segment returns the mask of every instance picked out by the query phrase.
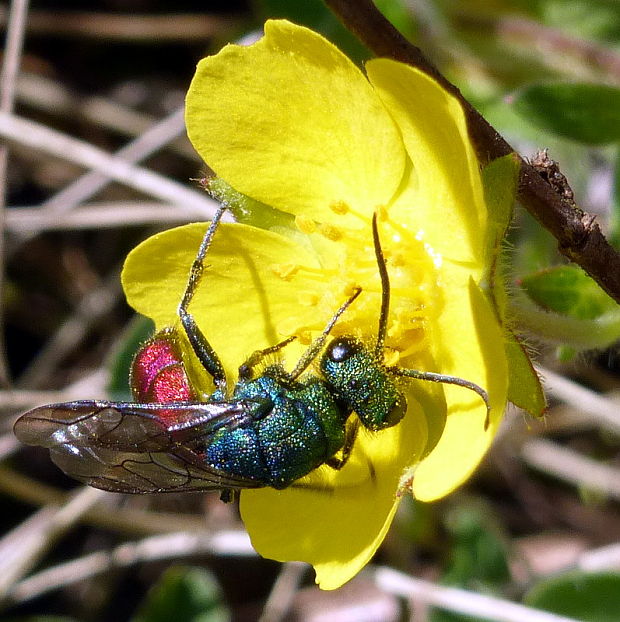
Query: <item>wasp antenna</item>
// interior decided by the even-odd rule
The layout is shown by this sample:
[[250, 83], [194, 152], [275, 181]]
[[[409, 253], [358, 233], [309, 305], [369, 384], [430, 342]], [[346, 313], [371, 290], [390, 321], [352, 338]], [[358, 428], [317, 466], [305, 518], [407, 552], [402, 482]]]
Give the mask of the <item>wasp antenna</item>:
[[486, 415], [484, 429], [487, 430], [490, 422], [490, 413], [491, 409], [489, 400], [488, 393], [478, 385], [470, 381], [458, 377], [436, 373], [396, 367], [391, 367], [387, 369], [396, 375], [408, 377], [421, 380], [454, 385], [466, 388], [478, 394], [484, 402], [486, 407]]
[[361, 287], [356, 287], [353, 293], [341, 306], [332, 317], [324, 329], [321, 335], [310, 345], [289, 376], [291, 380], [295, 380], [311, 364], [312, 360], [316, 357], [323, 347], [327, 338], [333, 327], [339, 318], [354, 301], [359, 296], [362, 291]]
[[390, 297], [390, 283], [387, 268], [380, 241], [377, 224], [377, 213], [375, 212], [372, 218], [372, 226], [374, 250], [380, 277], [382, 290], [381, 306], [379, 320], [376, 346], [375, 347], [375, 354], [379, 360], [382, 360], [388, 321]]

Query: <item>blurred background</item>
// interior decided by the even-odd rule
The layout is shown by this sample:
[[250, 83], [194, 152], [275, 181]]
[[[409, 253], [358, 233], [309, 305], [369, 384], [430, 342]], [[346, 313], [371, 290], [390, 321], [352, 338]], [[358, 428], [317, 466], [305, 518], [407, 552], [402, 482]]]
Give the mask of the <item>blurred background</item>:
[[[308, 567], [262, 560], [253, 553], [234, 505], [220, 504], [217, 494], [128, 498], [78, 487], [51, 464], [47, 451], [19, 446], [10, 429], [18, 414], [43, 403], [110, 396], [128, 399], [127, 371], [132, 353], [152, 328], [125, 306], [118, 274], [127, 251], [157, 230], [211, 216], [214, 204], [197, 186], [205, 168], [184, 135], [181, 108], [197, 60], [229, 42], [257, 35], [266, 17], [285, 17], [322, 32], [359, 63], [370, 56], [318, 0], [194, 1], [133, 0], [0, 2], [0, 23], [4, 30], [0, 133], [6, 145], [0, 155], [0, 186], [5, 197], [2, 273], [3, 352], [0, 356], [0, 507], [0, 620], [160, 621], [281, 620], [393, 621], [538, 620], [535, 612], [515, 618], [502, 617], [504, 599], [582, 620], [620, 621], [620, 503], [619, 315], [617, 305], [586, 276], [559, 256], [554, 239], [518, 207], [507, 253], [516, 310], [548, 389], [549, 411], [544, 421], [535, 421], [513, 408], [483, 466], [467, 485], [442, 502], [425, 505], [405, 499], [388, 536], [369, 569], [336, 593], [319, 592]], [[522, 155], [531, 156], [545, 147], [569, 181], [578, 206], [593, 214], [615, 244], [620, 240], [617, 154], [620, 141], [620, 3], [616, 0], [382, 0], [376, 4], [464, 94]], [[435, 609], [429, 587], [434, 583], [494, 596], [489, 612], [465, 617], [450, 603]], [[407, 576], [421, 581], [399, 585]]]

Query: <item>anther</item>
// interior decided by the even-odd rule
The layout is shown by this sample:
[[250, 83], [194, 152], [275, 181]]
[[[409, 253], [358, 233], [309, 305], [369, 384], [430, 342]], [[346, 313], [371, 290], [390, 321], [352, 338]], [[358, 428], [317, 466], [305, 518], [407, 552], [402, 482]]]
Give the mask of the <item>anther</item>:
[[384, 222], [388, 220], [388, 214], [387, 209], [385, 205], [380, 205], [376, 206], [375, 211], [377, 216], [377, 220], [380, 221]]
[[361, 286], [357, 283], [350, 282], [344, 286], [343, 289], [343, 297], [348, 298], [352, 297], [354, 293], [361, 290]]
[[318, 305], [320, 298], [318, 294], [314, 293], [306, 293], [298, 297], [300, 305], [307, 307], [313, 307]]
[[312, 333], [308, 330], [304, 329], [299, 332], [297, 336], [300, 344], [308, 346], [312, 341]]
[[404, 266], [406, 263], [402, 254], [403, 253], [392, 253], [390, 256], [390, 264], [392, 268]]
[[332, 241], [338, 241], [342, 239], [343, 235], [342, 231], [338, 228], [332, 225], [323, 223], [319, 227], [319, 232], [326, 238]]
[[312, 219], [306, 216], [300, 215], [295, 216], [295, 224], [298, 229], [303, 233], [307, 234], [311, 234], [315, 232], [317, 228], [316, 222]]
[[331, 203], [329, 207], [333, 212], [339, 215], [344, 215], [350, 211], [350, 206], [346, 202], [342, 200], [338, 200]]
[[286, 281], [289, 281], [296, 275], [300, 268], [300, 266], [296, 264], [273, 264], [269, 267], [273, 273], [280, 278]]
[[387, 347], [384, 351], [383, 360], [383, 364], [387, 366], [394, 366], [398, 364], [400, 360], [400, 354], [397, 350], [387, 349]]

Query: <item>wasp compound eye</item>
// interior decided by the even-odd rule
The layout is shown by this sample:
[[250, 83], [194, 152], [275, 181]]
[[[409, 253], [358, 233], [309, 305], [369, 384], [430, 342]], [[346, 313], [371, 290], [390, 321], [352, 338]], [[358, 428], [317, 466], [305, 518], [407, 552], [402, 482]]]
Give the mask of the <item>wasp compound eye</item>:
[[326, 351], [326, 357], [334, 363], [340, 363], [349, 359], [363, 349], [363, 345], [356, 339], [350, 336], [343, 336], [345, 337], [340, 337], [331, 342]]

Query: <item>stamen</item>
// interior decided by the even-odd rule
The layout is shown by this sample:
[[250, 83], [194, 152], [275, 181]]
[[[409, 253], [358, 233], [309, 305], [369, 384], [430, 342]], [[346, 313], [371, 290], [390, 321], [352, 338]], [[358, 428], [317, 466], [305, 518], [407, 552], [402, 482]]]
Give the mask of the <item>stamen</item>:
[[389, 217], [388, 218], [388, 213], [387, 209], [385, 205], [377, 205], [375, 209], [375, 212], [377, 216], [377, 220], [383, 222], [387, 222]]
[[300, 215], [295, 216], [295, 224], [298, 229], [303, 233], [307, 234], [311, 234], [315, 232], [317, 228], [316, 222], [312, 219], [306, 216]]
[[302, 330], [297, 333], [298, 340], [301, 344], [306, 346], [310, 344], [312, 341], [312, 334], [309, 330], [305, 329]]
[[330, 240], [335, 242], [342, 239], [343, 235], [342, 231], [338, 227], [325, 223], [323, 223], [318, 226], [318, 230], [321, 235]]
[[300, 305], [308, 307], [313, 307], [319, 305], [320, 298], [318, 294], [314, 293], [304, 293], [303, 295], [299, 296], [298, 300]]
[[338, 200], [340, 201], [335, 201], [330, 204], [329, 207], [333, 212], [339, 215], [344, 215], [350, 211], [350, 207], [344, 200]]
[[[343, 300], [347, 300], [360, 288], [363, 293], [345, 318], [339, 318], [334, 327], [334, 335], [357, 334], [370, 340], [375, 337], [381, 290], [381, 281], [372, 244], [368, 214], [355, 212], [355, 205], [342, 200], [334, 200], [328, 207], [334, 215], [332, 222], [319, 222], [307, 216], [299, 215], [295, 217], [296, 229], [305, 234], [317, 234], [339, 245], [334, 248], [336, 260], [320, 266], [289, 263], [275, 264], [270, 268], [281, 280], [298, 282], [296, 298], [299, 307], [313, 319], [301, 326], [292, 318], [284, 320], [280, 328], [283, 335], [295, 334], [302, 345], [307, 346], [314, 342], [321, 325], [321, 318], [331, 317]], [[413, 232], [391, 221], [388, 206], [378, 204], [375, 209], [379, 223], [384, 256], [392, 284], [391, 306], [387, 326], [387, 344], [382, 353], [386, 367], [409, 366], [428, 346], [428, 336], [424, 322], [435, 307], [432, 296], [434, 281], [437, 277], [433, 259], [423, 241], [416, 240]]]
[[349, 298], [353, 295], [355, 291], [362, 289], [358, 283], [350, 282], [343, 287], [343, 295], [345, 298]]
[[273, 264], [269, 267], [273, 273], [280, 278], [286, 281], [290, 281], [297, 273], [301, 267], [297, 264]]
[[390, 265], [392, 268], [401, 267], [407, 264], [406, 263], [403, 254], [399, 252], [395, 252], [390, 255]]
[[383, 364], [389, 366], [395, 366], [399, 363], [400, 359], [400, 354], [397, 350], [385, 348], [383, 355]]
[[[402, 239], [406, 239], [410, 237], [413, 233], [407, 227], [400, 223], [390, 219], [388, 209], [384, 206], [378, 206], [377, 208], [380, 212], [378, 210], [378, 217], [383, 221], [388, 222], [390, 226]], [[418, 232], [418, 235], [415, 235], [415, 239], [419, 241], [423, 238], [423, 232]]]
[[399, 358], [401, 361], [406, 359], [426, 350], [428, 346], [425, 334], [423, 333], [419, 335], [413, 334], [408, 338], [403, 341], [408, 345], [405, 349], [399, 352]]

